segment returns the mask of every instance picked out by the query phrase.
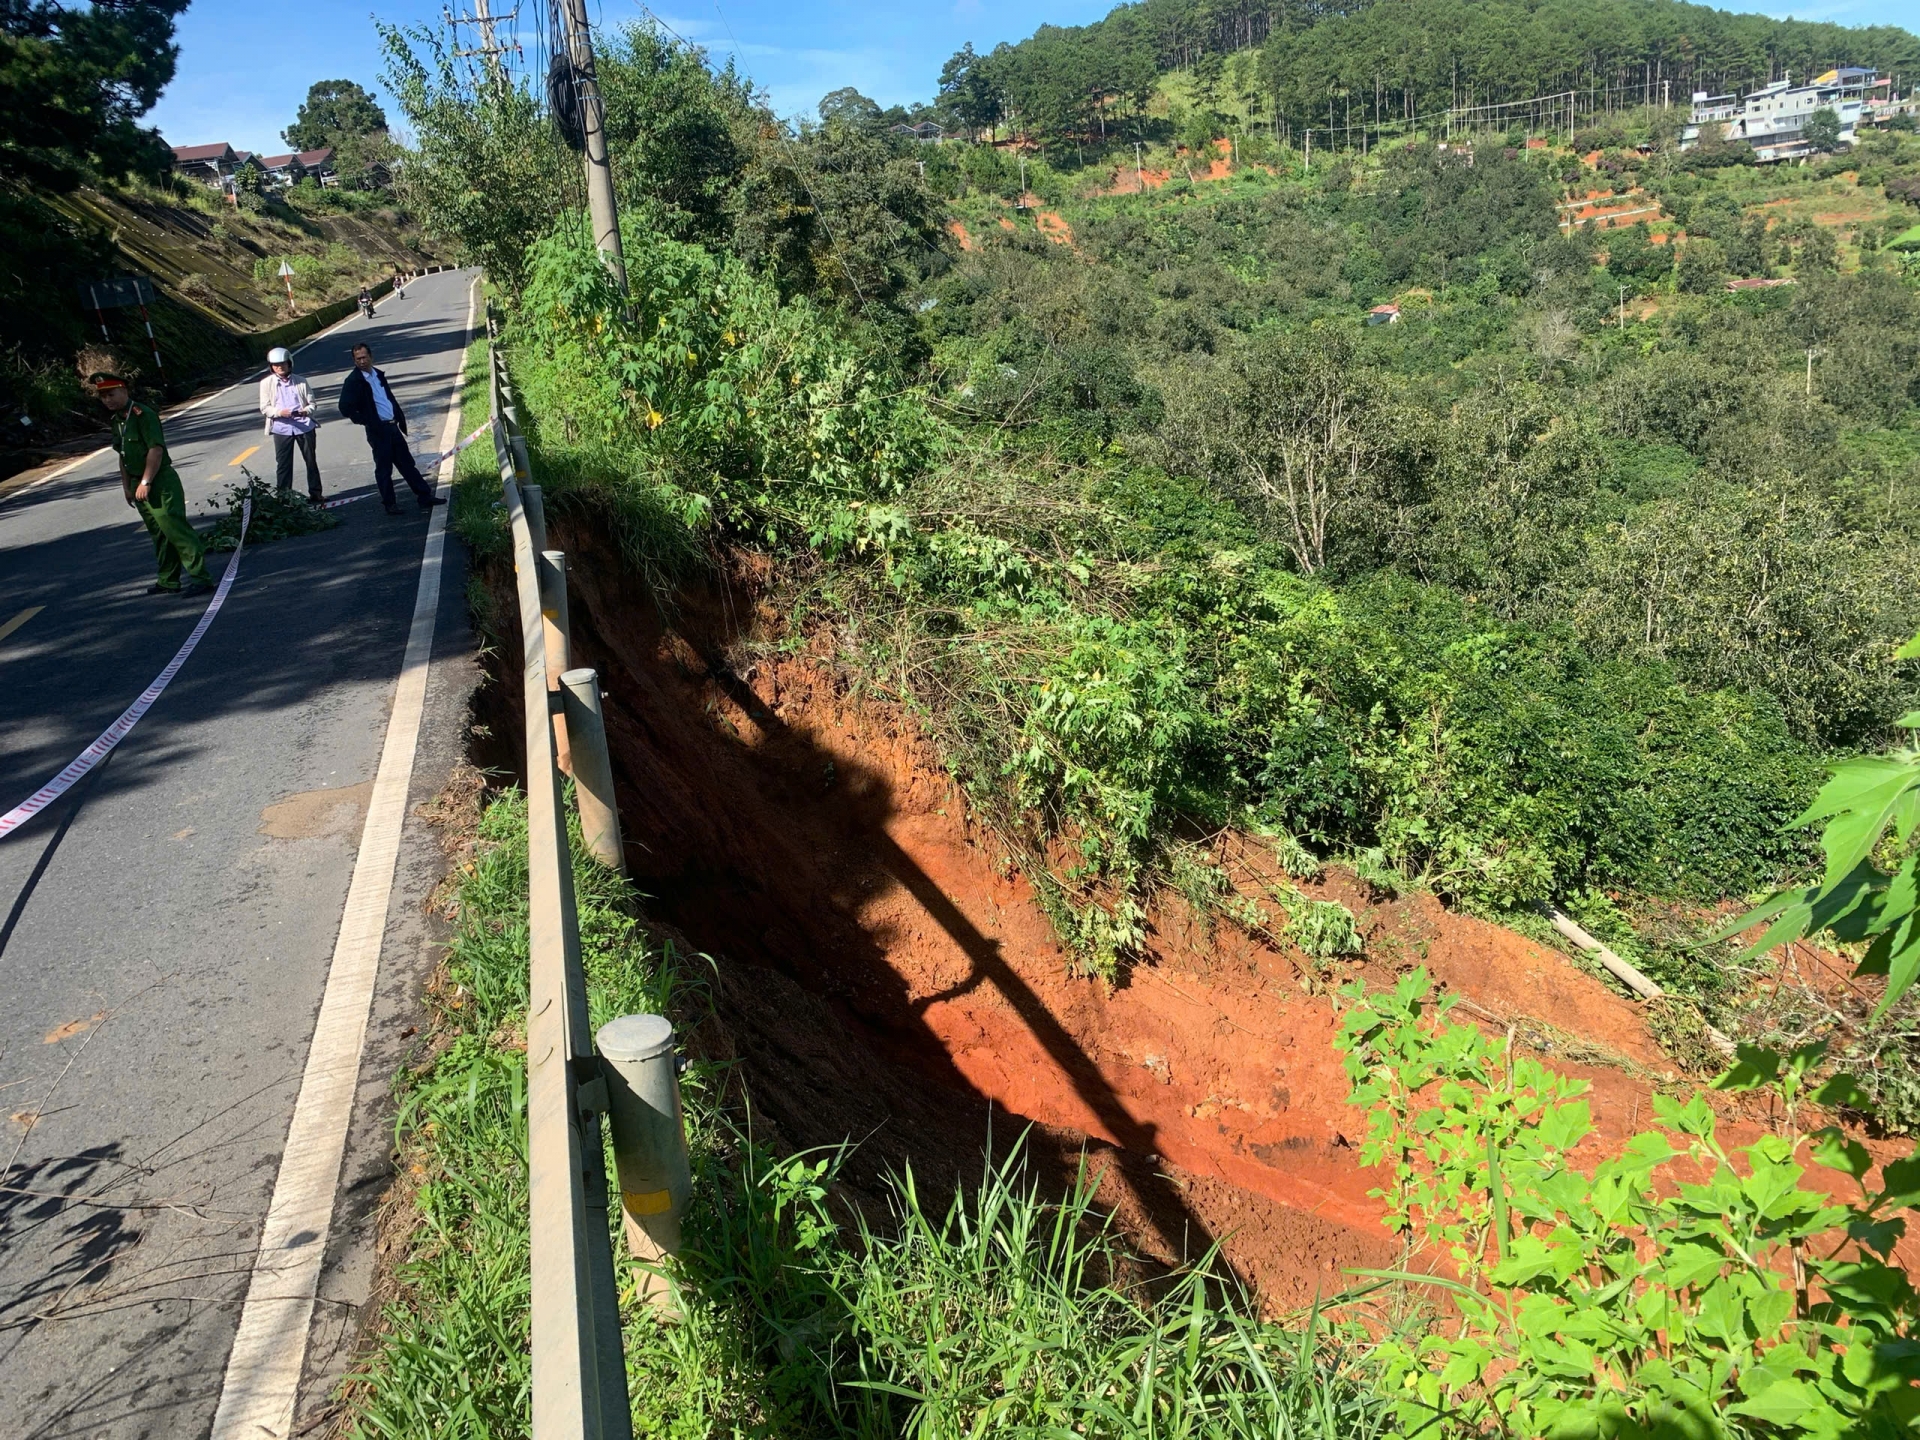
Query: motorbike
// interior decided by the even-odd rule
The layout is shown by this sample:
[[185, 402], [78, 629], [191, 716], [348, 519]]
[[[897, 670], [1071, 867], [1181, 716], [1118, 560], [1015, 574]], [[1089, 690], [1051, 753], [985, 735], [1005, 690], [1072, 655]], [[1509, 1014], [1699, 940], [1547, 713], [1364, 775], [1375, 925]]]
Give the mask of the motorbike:
[[359, 300], [359, 307], [363, 316], [368, 319], [372, 319], [374, 312], [373, 301], [368, 297], [363, 295]]

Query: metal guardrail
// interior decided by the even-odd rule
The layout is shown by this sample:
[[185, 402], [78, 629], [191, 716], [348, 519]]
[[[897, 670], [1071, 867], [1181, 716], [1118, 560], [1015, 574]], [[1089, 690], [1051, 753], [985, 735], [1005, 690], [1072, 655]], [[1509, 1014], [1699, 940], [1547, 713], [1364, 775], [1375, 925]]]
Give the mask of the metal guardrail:
[[[554, 579], [564, 608], [564, 572], [550, 562], [539, 488], [531, 484], [516, 398], [496, 347], [498, 324], [489, 316], [490, 391], [496, 455], [511, 533], [522, 634], [530, 879], [529, 912], [528, 1113], [531, 1229], [532, 1433], [534, 1440], [632, 1440], [616, 1281], [609, 1234], [609, 1193], [600, 1120], [609, 1108], [609, 1087], [590, 1033], [567, 836], [560, 758], [563, 730], [560, 673], [566, 669], [564, 611], [553, 613]], [[597, 718], [597, 676], [585, 671]]]

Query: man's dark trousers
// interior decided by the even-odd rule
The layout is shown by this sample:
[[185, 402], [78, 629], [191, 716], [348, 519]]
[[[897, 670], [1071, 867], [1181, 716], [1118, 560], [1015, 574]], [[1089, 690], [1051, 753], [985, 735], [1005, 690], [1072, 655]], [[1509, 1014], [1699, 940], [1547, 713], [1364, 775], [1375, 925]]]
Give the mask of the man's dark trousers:
[[276, 465], [276, 490], [284, 492], [292, 489], [295, 450], [305, 461], [308, 493], [311, 499], [319, 500], [323, 493], [317, 461], [317, 430], [297, 435], [273, 435]]
[[434, 490], [422, 476], [408, 446], [404, 434], [394, 422], [377, 420], [365, 427], [372, 451], [375, 467], [375, 478], [383, 503], [390, 508], [397, 504], [391, 473], [397, 467], [421, 505], [427, 506], [434, 498]]

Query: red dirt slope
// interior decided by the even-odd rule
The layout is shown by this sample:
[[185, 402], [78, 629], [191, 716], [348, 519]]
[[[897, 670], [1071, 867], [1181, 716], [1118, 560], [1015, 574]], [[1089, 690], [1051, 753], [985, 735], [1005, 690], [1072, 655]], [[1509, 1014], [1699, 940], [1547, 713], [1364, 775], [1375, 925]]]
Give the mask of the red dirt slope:
[[[851, 1171], [857, 1185], [906, 1164], [935, 1186], [975, 1174], [990, 1125], [1002, 1143], [1026, 1121], [1039, 1122], [1035, 1163], [1059, 1184], [1091, 1136], [1096, 1165], [1113, 1167], [1102, 1193], [1142, 1245], [1167, 1259], [1196, 1254], [1212, 1240], [1273, 1305], [1295, 1305], [1342, 1287], [1341, 1267], [1389, 1262], [1396, 1254], [1355, 1153], [1365, 1118], [1345, 1105], [1333, 1002], [1305, 990], [1297, 960], [1228, 926], [1210, 932], [1174, 904], [1153, 915], [1151, 953], [1118, 988], [1075, 977], [1026, 880], [978, 827], [910, 719], [891, 706], [850, 696], [824, 656], [796, 655], [733, 672], [725, 617], [745, 612], [744, 592], [684, 601], [673, 630], [595, 535], [557, 522], [554, 543], [571, 551], [576, 662], [601, 669], [631, 867], [657, 911], [720, 961], [717, 1003], [757, 1110], [793, 1145], [860, 1143]], [[1369, 930], [1369, 957], [1359, 971], [1379, 984], [1418, 962], [1494, 1028], [1517, 1024], [1563, 1069], [1592, 1081], [1597, 1154], [1648, 1121], [1649, 1080], [1669, 1069], [1637, 1010], [1555, 952], [1417, 897], [1371, 907], [1355, 885], [1329, 881]], [[1255, 871], [1272, 860], [1243, 845], [1237, 868]], [[500, 706], [499, 725], [516, 729], [516, 706]]]

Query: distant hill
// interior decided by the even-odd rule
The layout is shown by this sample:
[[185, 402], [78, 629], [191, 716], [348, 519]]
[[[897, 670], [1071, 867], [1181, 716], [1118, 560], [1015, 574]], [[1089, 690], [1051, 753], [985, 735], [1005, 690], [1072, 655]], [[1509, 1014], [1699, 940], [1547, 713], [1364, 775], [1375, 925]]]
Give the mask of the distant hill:
[[[1027, 39], [981, 56], [962, 51], [943, 72], [941, 104], [961, 126], [998, 129], [1009, 124], [1040, 140], [1104, 136], [1140, 122], [1151, 103], [1156, 76], [1190, 67], [1208, 92], [1285, 129], [1390, 120], [1462, 103], [1504, 103], [1573, 90], [1625, 102], [1749, 88], [1788, 72], [1804, 77], [1844, 63], [1920, 78], [1920, 36], [1897, 26], [1854, 27], [1732, 13], [1674, 0], [1370, 0], [1300, 5], [1202, 0], [1141, 0], [1084, 27], [1043, 26]], [[1226, 67], [1225, 58], [1257, 51], [1257, 64]]]

